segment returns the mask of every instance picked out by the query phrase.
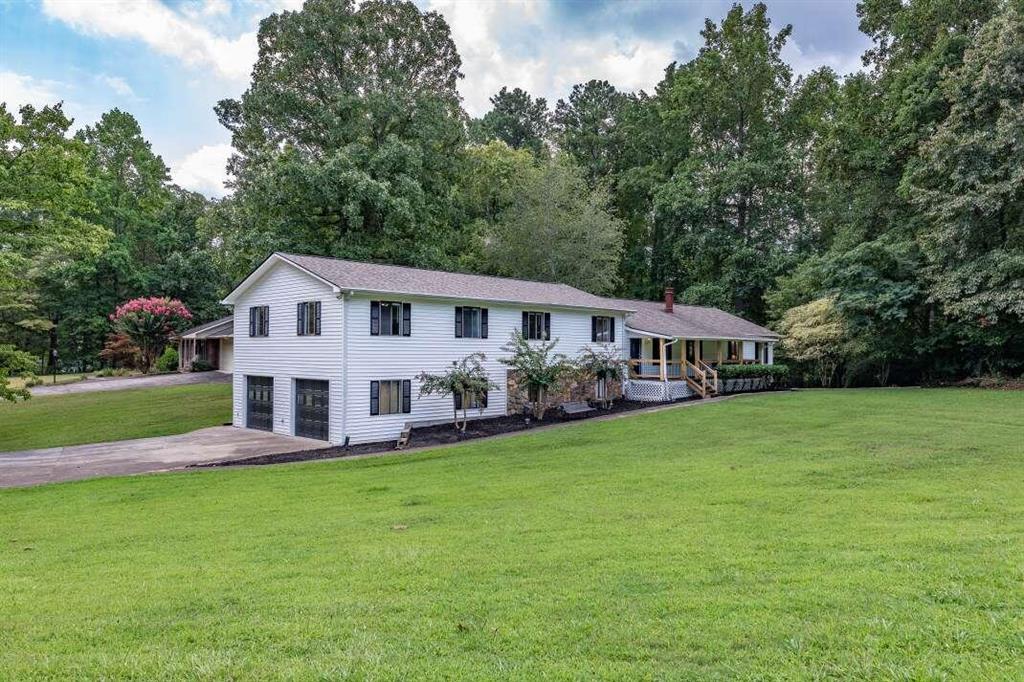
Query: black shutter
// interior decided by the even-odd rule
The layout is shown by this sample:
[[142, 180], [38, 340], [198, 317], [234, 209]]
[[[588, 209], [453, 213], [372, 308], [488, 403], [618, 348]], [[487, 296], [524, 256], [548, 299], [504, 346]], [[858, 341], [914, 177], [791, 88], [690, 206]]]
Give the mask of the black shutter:
[[250, 306], [249, 311], [249, 336], [251, 337], [256, 336], [256, 308]]
[[597, 316], [592, 316], [592, 342], [597, 342], [597, 338], [598, 318]]
[[315, 324], [314, 335], [321, 335], [321, 302], [317, 301], [315, 304]]
[[304, 303], [297, 303], [297, 335], [304, 335], [305, 329], [305, 308]]
[[379, 381], [370, 381], [370, 415], [379, 415]]
[[370, 335], [379, 335], [380, 331], [380, 301], [371, 301], [370, 322]]
[[462, 396], [461, 392], [455, 391], [457, 392], [453, 393], [454, 407], [455, 410], [462, 410]]
[[637, 338], [631, 338], [630, 341], [630, 359], [636, 360], [641, 358], [641, 339]]
[[485, 339], [488, 338], [488, 309], [483, 307], [480, 311], [480, 318], [481, 338]]
[[264, 306], [261, 308], [262, 314], [262, 330], [261, 335], [265, 336], [269, 336], [269, 306]]
[[455, 306], [455, 338], [462, 338], [463, 334], [463, 308], [460, 306]]
[[522, 328], [521, 332], [523, 337], [529, 339], [529, 313], [526, 311], [522, 311]]
[[402, 380], [402, 413], [411, 413], [411, 380]]
[[550, 340], [551, 336], [551, 316], [549, 312], [545, 312], [543, 316], [543, 324], [542, 339], [546, 341]]
[[411, 303], [402, 303], [402, 336], [411, 336]]
[[660, 339], [652, 339], [652, 360], [661, 360], [661, 344]]
[[608, 319], [610, 330], [609, 342], [614, 344], [615, 340], [615, 317], [608, 317]]

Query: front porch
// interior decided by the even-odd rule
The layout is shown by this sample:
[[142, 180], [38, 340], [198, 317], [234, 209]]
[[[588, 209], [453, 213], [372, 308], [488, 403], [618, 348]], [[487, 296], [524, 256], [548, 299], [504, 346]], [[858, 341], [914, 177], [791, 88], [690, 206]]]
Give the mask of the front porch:
[[718, 375], [718, 368], [727, 364], [771, 364], [773, 351], [771, 342], [740, 339], [704, 339], [662, 336], [628, 329], [629, 349], [627, 398], [646, 401], [670, 401], [698, 394], [701, 398], [719, 394], [723, 387]]

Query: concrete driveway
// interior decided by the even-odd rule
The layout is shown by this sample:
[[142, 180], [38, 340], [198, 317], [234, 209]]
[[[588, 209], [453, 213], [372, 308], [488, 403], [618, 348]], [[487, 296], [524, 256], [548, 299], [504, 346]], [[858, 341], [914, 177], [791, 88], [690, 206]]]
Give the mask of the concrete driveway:
[[191, 464], [237, 459], [263, 454], [273, 454], [328, 447], [324, 441], [281, 435], [247, 429], [221, 426], [202, 429], [186, 434], [74, 446], [0, 453], [0, 488], [26, 486], [96, 477], [143, 473], [182, 468]]
[[44, 396], [103, 391], [205, 383], [230, 383], [232, 374], [213, 371], [208, 372], [174, 373], [146, 376], [120, 377], [95, 377], [72, 383], [52, 385], [48, 386], [44, 384], [30, 389], [33, 396]]

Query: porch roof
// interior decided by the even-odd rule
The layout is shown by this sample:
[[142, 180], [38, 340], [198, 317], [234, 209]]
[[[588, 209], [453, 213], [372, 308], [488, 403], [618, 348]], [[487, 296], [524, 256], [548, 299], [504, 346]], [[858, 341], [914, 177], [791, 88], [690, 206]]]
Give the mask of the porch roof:
[[636, 301], [620, 301], [633, 305], [635, 311], [627, 317], [626, 325], [630, 330], [642, 335], [671, 338], [777, 341], [780, 335], [768, 329], [721, 310], [709, 307], [675, 304], [672, 313], [665, 312], [663, 302]]
[[203, 324], [185, 331], [177, 335], [179, 339], [183, 338], [200, 339], [233, 337], [233, 316], [228, 316], [223, 318]]

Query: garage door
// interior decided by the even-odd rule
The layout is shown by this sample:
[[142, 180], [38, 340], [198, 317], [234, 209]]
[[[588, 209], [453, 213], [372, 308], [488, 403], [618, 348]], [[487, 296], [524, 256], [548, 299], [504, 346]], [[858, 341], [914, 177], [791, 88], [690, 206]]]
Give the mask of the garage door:
[[246, 424], [249, 428], [272, 431], [273, 427], [273, 377], [247, 376], [247, 419]]
[[328, 440], [329, 434], [329, 385], [328, 381], [296, 379], [296, 410], [295, 435], [322, 440]]

